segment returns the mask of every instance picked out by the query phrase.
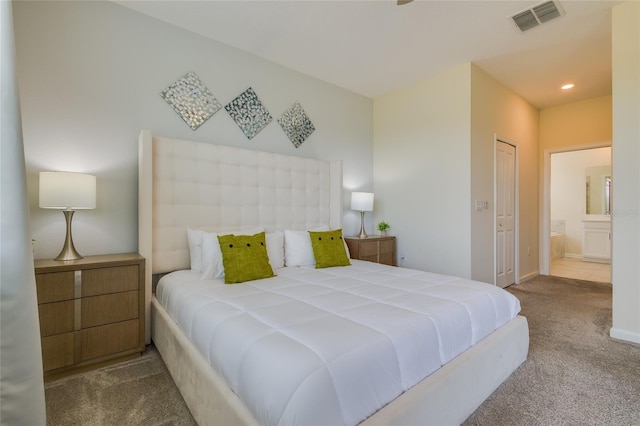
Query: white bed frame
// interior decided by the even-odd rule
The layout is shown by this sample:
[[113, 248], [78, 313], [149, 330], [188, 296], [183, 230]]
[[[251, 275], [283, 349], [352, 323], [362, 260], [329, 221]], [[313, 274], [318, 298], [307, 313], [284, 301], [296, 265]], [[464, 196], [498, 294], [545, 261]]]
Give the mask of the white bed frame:
[[[171, 139], [153, 136], [149, 130], [142, 130], [139, 139], [139, 251], [146, 259], [146, 289], [147, 343], [153, 340], [192, 414], [200, 425], [217, 425], [258, 424], [251, 413], [214, 370], [205, 361], [152, 294], [152, 275], [191, 267], [186, 234], [187, 227], [220, 231], [262, 226], [268, 231], [287, 229], [308, 229], [323, 224], [338, 229], [342, 223], [342, 164], [235, 148], [219, 145]], [[529, 340], [528, 325], [524, 317], [518, 316], [483, 340], [469, 349], [365, 420], [361, 425], [460, 424], [527, 358]]]

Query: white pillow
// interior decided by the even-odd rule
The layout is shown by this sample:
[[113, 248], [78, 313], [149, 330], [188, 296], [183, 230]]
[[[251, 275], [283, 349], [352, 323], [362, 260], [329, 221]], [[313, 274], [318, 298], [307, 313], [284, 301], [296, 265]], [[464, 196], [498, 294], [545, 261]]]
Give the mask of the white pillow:
[[202, 260], [202, 237], [209, 230], [201, 229], [197, 229], [187, 228], [188, 243], [190, 254], [191, 270], [198, 272], [202, 272], [203, 267]]
[[[299, 266], [315, 265], [315, 259], [308, 230], [301, 231], [295, 230], [284, 230], [285, 261], [286, 267]], [[317, 228], [311, 229], [311, 231], [329, 231], [329, 226], [322, 226]]]
[[227, 235], [231, 234], [236, 235], [253, 235], [264, 231], [264, 228], [255, 228], [247, 230], [237, 231], [205, 232], [202, 236], [202, 249], [201, 253], [202, 257], [202, 274], [201, 279], [211, 279], [213, 278], [220, 279], [224, 278], [224, 270], [222, 258], [222, 253], [219, 246], [218, 235]]
[[277, 269], [284, 267], [284, 236], [283, 232], [279, 231], [274, 232], [266, 234], [266, 241], [267, 251], [269, 259], [269, 263], [274, 271]]

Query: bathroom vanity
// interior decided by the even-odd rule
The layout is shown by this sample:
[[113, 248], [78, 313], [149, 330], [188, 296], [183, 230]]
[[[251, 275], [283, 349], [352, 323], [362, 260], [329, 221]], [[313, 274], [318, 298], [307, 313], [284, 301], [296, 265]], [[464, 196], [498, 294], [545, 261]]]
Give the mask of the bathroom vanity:
[[582, 261], [592, 262], [611, 263], [611, 217], [608, 215], [595, 215], [586, 215], [583, 220], [583, 234], [582, 257]]

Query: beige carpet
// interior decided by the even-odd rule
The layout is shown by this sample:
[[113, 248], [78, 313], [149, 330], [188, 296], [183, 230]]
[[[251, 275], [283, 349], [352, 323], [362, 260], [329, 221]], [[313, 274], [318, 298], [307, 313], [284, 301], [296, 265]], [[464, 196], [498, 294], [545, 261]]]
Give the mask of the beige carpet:
[[192, 425], [196, 424], [154, 346], [149, 346], [146, 352], [139, 358], [45, 383], [45, 394], [48, 425], [64, 426], [149, 425]]
[[485, 402], [463, 425], [640, 425], [640, 345], [614, 340], [608, 334], [611, 327], [611, 284], [541, 276], [531, 281], [507, 288], [521, 301], [522, 313], [529, 320], [530, 334], [529, 357]]
[[[640, 425], [640, 346], [611, 339], [608, 335], [611, 324], [611, 285], [563, 278], [541, 277], [508, 289], [521, 300], [523, 314], [529, 321], [531, 341], [528, 360], [481, 405], [463, 425]], [[155, 349], [151, 346], [141, 358], [48, 383], [45, 390], [49, 425], [191, 425], [195, 424]]]

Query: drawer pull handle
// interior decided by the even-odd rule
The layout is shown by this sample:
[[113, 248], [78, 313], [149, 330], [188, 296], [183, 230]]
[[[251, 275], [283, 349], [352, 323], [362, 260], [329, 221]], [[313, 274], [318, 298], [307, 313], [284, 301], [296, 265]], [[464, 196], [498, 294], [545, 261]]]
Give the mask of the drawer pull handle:
[[77, 331], [81, 329], [81, 307], [82, 285], [82, 272], [83, 271], [79, 270], [74, 273], [75, 298], [74, 303], [74, 330]]

